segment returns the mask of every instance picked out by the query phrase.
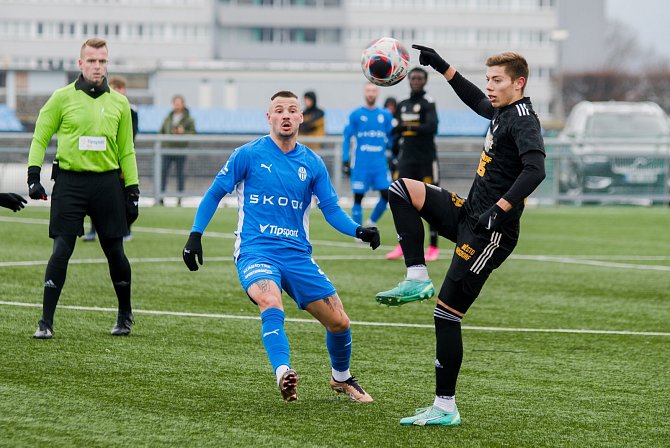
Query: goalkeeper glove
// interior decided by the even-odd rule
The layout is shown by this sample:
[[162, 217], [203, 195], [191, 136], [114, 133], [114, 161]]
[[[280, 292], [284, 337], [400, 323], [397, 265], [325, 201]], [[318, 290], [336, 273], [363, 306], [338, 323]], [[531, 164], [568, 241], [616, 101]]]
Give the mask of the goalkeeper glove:
[[419, 59], [419, 63], [424, 66], [430, 66], [438, 72], [443, 75], [447, 71], [450, 66], [434, 49], [420, 45], [415, 44], [411, 47], [420, 51]]
[[503, 223], [506, 216], [506, 212], [500, 207], [496, 204], [495, 204], [487, 210], [481, 214], [475, 227], [475, 231], [480, 232], [486, 230], [494, 231], [498, 229]]
[[40, 176], [41, 168], [37, 166], [28, 166], [28, 175], [29, 197], [36, 200], [47, 200], [47, 196], [46, 192], [44, 188], [40, 182]]
[[139, 215], [139, 199], [140, 193], [138, 185], [131, 185], [126, 187], [125, 186], [126, 202], [126, 213], [127, 225], [129, 226], [135, 222]]
[[10, 209], [16, 212], [24, 208], [24, 207], [27, 202], [23, 197], [18, 194], [14, 193], [0, 193], [0, 206]]
[[203, 251], [201, 241], [202, 234], [197, 232], [191, 232], [183, 251], [183, 260], [190, 271], [196, 271], [199, 269], [196, 261], [196, 257], [200, 265], [203, 265]]
[[365, 242], [370, 244], [370, 247], [374, 250], [380, 246], [380, 235], [378, 229], [375, 227], [365, 227], [359, 226], [356, 230], [356, 237]]

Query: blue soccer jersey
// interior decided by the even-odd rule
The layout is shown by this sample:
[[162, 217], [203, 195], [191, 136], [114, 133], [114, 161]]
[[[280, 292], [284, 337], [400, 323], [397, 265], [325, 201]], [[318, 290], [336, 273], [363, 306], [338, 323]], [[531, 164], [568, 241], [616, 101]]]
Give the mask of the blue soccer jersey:
[[352, 169], [375, 169], [381, 166], [387, 167], [386, 156], [386, 151], [391, 134], [392, 126], [392, 115], [388, 110], [377, 107], [370, 109], [361, 106], [350, 114], [349, 121], [344, 133], [343, 146], [343, 161], [349, 161], [351, 156], [350, 151], [351, 136], [356, 138], [356, 150]]
[[284, 154], [269, 136], [264, 136], [236, 149], [219, 173], [203, 198], [197, 212], [192, 231], [203, 233], [222, 198], [233, 191], [237, 192], [238, 206], [238, 224], [236, 232], [235, 259], [244, 251], [266, 252], [287, 249], [295, 249], [311, 254], [311, 246], [309, 242], [309, 214], [313, 195], [317, 200], [319, 207], [330, 224], [338, 230], [350, 236], [355, 236], [357, 226], [338, 205], [338, 199], [323, 160], [306, 146], [298, 143], [292, 151]]

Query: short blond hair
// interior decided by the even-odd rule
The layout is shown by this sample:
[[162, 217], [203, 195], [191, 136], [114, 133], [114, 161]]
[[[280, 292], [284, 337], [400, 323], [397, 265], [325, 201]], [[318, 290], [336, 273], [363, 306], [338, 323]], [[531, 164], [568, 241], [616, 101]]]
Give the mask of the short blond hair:
[[104, 39], [95, 37], [96, 38], [91, 38], [85, 41], [82, 45], [80, 51], [80, 59], [84, 59], [84, 50], [86, 47], [90, 47], [98, 49], [100, 48], [107, 47], [107, 43]]

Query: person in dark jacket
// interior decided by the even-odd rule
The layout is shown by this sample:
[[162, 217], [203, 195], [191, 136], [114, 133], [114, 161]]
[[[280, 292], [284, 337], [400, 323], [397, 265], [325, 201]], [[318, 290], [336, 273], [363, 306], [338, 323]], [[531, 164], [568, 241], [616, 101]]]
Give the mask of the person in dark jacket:
[[[172, 105], [173, 109], [164, 120], [159, 133], [177, 135], [192, 134], [196, 133], [195, 123], [188, 109], [185, 105], [185, 98], [181, 95], [175, 95], [172, 99]], [[170, 169], [170, 166], [174, 164], [177, 178], [177, 189], [178, 193], [182, 193], [184, 189], [184, 168], [186, 159], [186, 155], [163, 155], [162, 174], [162, 182], [161, 191], [164, 192], [167, 182], [167, 176]], [[187, 148], [187, 142], [164, 142], [163, 148]], [[182, 204], [180, 195], [178, 198], [178, 205]]]
[[[325, 118], [324, 111], [317, 106], [317, 98], [315, 92], [311, 91], [306, 91], [303, 98], [304, 107], [303, 112], [304, 120], [302, 124], [300, 124], [299, 130], [301, 137], [319, 137], [325, 135]], [[321, 145], [312, 143], [308, 146], [313, 149], [321, 149]]]

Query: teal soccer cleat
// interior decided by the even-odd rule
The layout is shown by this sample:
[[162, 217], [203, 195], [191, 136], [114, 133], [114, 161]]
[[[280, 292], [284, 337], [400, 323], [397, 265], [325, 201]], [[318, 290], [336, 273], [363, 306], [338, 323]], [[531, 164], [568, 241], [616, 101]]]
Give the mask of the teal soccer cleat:
[[378, 303], [390, 306], [399, 306], [408, 303], [432, 298], [435, 293], [434, 287], [431, 281], [403, 280], [396, 287], [389, 290], [377, 293], [375, 299]]
[[461, 424], [461, 419], [458, 409], [455, 407], [453, 412], [447, 412], [435, 406], [430, 406], [426, 408], [421, 408], [416, 410], [416, 415], [409, 417], [402, 418], [399, 423], [404, 426], [457, 426]]

